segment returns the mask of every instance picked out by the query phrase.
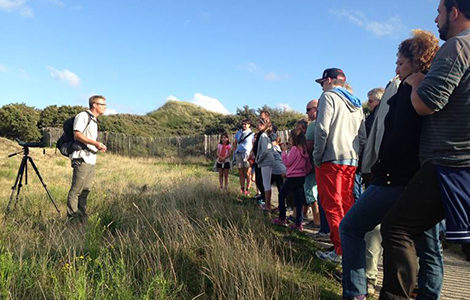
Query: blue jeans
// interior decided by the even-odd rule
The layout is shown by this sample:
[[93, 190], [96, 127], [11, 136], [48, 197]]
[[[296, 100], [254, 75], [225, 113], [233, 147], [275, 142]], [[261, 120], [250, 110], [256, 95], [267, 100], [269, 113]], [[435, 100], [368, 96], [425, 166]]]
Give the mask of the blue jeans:
[[[343, 257], [342, 261], [343, 271], [343, 296], [344, 298], [367, 294], [367, 281], [365, 273], [365, 246], [364, 235], [380, 223], [385, 215], [398, 199], [404, 188], [403, 186], [393, 187], [370, 185], [345, 216], [340, 225], [340, 234], [343, 251]], [[420, 258], [420, 269], [418, 282], [420, 288], [419, 295], [434, 295], [432, 299], [438, 299], [442, 285], [443, 267], [442, 255], [440, 251], [440, 245], [437, 227], [433, 227], [425, 233], [422, 237], [418, 238], [416, 249]], [[416, 299], [429, 299], [425, 297]]]
[[354, 178], [353, 195], [356, 202], [362, 194], [362, 175], [361, 177], [360, 173], [356, 173]]
[[330, 232], [329, 226], [327, 221], [325, 213], [321, 205], [320, 199], [321, 198], [317, 197], [318, 207], [319, 205], [320, 222], [320, 226], [319, 233], [323, 233], [326, 234]]

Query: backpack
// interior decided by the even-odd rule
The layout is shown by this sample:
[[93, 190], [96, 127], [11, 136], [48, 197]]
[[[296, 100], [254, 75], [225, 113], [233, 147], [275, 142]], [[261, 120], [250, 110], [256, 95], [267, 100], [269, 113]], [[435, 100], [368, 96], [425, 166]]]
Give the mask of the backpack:
[[[76, 116], [66, 119], [63, 123], [63, 133], [59, 139], [56, 144], [56, 148], [58, 148], [61, 154], [67, 157], [75, 151], [82, 150], [89, 150], [87, 146], [81, 142], [74, 140], [74, 134], [73, 127], [74, 121]], [[92, 116], [90, 112], [86, 111], [88, 115], [88, 122], [84, 130], [85, 131], [92, 120]]]

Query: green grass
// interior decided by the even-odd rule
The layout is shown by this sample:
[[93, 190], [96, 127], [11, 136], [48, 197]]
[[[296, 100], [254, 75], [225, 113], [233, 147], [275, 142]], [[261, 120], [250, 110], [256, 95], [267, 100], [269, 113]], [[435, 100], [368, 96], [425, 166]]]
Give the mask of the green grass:
[[[42, 155], [34, 150], [32, 154], [62, 213], [58, 215], [49, 201], [42, 187], [34, 177], [21, 193], [17, 208], [3, 218], [0, 230], [0, 298], [5, 299], [340, 299], [338, 284], [331, 279], [332, 266], [320, 263], [314, 257], [315, 243], [304, 234], [294, 233], [271, 225], [269, 216], [260, 213], [253, 201], [246, 198], [240, 198], [236, 192], [237, 176], [231, 175], [231, 193], [219, 192], [217, 173], [208, 171], [208, 163], [179, 163], [148, 159], [133, 159], [111, 155], [100, 155], [88, 208], [90, 216], [87, 226], [67, 223], [65, 219], [65, 198], [69, 188], [72, 169], [67, 160], [58, 155]], [[5, 208], [12, 182], [9, 176], [0, 176], [0, 205]], [[13, 145], [2, 145], [0, 139], [0, 156]], [[15, 166], [20, 160], [16, 158], [9, 166]]]

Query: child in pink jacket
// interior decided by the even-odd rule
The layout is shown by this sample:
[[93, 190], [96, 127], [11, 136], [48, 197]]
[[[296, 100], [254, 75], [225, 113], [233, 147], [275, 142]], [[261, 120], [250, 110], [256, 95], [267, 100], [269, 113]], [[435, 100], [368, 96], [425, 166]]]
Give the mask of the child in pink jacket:
[[275, 224], [285, 226], [286, 224], [286, 214], [285, 199], [290, 192], [294, 192], [294, 198], [297, 214], [295, 219], [295, 223], [291, 225], [291, 228], [301, 231], [303, 230], [302, 222], [303, 220], [302, 208], [305, 198], [303, 186], [304, 185], [305, 177], [312, 169], [307, 151], [305, 135], [303, 131], [299, 129], [294, 129], [290, 132], [289, 141], [292, 146], [288, 153], [285, 144], [281, 144], [282, 154], [282, 159], [287, 169], [286, 174], [287, 180], [285, 181], [279, 194], [279, 217], [271, 221]]

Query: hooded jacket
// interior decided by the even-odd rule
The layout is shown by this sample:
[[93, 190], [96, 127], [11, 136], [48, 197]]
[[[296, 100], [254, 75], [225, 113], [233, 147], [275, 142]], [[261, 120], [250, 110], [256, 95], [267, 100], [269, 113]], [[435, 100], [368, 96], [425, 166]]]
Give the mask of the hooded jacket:
[[359, 99], [344, 89], [342, 88], [334, 88], [323, 93], [319, 100], [315, 132], [315, 141], [313, 153], [314, 164], [319, 167], [323, 162], [339, 161], [358, 160], [361, 150], [367, 139], [364, 121], [364, 114]]
[[293, 146], [289, 152], [290, 153], [284, 152], [282, 154], [282, 160], [287, 169], [286, 176], [287, 178], [296, 177], [303, 177], [307, 175], [307, 163], [309, 160], [309, 156], [307, 151], [302, 151], [302, 149], [297, 147], [298, 146]]

